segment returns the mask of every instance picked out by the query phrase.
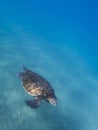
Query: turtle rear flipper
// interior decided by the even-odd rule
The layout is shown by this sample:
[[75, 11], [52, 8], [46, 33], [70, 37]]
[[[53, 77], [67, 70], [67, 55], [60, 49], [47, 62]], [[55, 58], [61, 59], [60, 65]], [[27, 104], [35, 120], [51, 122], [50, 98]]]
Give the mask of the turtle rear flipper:
[[41, 100], [39, 99], [36, 99], [32, 100], [26, 100], [25, 102], [29, 107], [34, 108], [38, 108], [40, 105], [41, 104]]
[[30, 70], [26, 67], [23, 65], [23, 69], [25, 72], [32, 71]]

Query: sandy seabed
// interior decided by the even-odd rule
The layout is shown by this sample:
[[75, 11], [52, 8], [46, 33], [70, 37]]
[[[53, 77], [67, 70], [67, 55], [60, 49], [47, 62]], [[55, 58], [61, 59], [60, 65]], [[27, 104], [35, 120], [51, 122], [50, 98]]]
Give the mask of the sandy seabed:
[[[2, 36], [0, 39], [0, 130], [40, 130], [98, 130], [98, 100], [98, 81], [92, 74], [90, 70], [90, 66], [85, 64], [82, 58], [72, 49], [65, 44], [50, 44], [42, 40], [38, 40], [34, 39], [23, 31], [18, 30], [18, 32], [15, 28], [7, 31], [2, 31]], [[56, 96], [57, 94], [58, 102], [57, 107], [54, 107], [47, 103], [48, 102], [43, 101], [41, 105], [38, 109], [32, 109], [27, 106], [24, 101], [27, 99], [31, 99], [33, 98], [26, 93], [22, 87], [21, 81], [17, 76], [18, 72], [22, 71], [22, 65], [24, 65], [45, 77], [51, 84], [55, 90]]]

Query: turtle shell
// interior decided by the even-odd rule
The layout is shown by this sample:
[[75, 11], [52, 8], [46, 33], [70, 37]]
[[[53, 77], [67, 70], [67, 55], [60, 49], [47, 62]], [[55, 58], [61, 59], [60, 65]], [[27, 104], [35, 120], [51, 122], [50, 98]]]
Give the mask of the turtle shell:
[[41, 96], [45, 97], [51, 94], [54, 94], [54, 89], [53, 89], [48, 81], [38, 74], [32, 71], [25, 68], [24, 69], [25, 71], [20, 73], [19, 76], [21, 76], [22, 80], [23, 87], [26, 91], [26, 92], [32, 96]]

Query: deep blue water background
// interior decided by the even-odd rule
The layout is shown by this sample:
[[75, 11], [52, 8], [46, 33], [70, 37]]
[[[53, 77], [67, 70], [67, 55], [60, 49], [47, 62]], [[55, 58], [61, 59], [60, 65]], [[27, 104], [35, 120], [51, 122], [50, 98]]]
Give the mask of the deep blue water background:
[[[37, 1], [30, 0], [26, 1], [20, 0], [15, 1], [9, 0], [0, 1], [0, 130], [28, 130], [26, 129], [35, 130], [98, 130], [98, 64], [98, 2], [95, 0], [71, 1], [73, 0], [65, 1]], [[25, 99], [32, 99], [23, 89], [20, 80], [16, 76], [18, 72], [22, 71], [22, 66], [23, 64], [33, 70], [44, 76], [51, 83], [55, 90], [56, 94], [58, 98], [58, 104], [56, 108], [50, 105], [43, 101], [41, 107], [37, 109], [29, 109], [24, 102]]]

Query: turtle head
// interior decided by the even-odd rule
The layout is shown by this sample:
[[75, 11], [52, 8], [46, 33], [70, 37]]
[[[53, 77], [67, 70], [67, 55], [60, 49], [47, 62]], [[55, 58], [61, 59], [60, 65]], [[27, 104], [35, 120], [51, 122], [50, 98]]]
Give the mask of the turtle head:
[[49, 95], [49, 97], [48, 95], [47, 100], [51, 105], [56, 106], [57, 104], [57, 97], [53, 94]]

